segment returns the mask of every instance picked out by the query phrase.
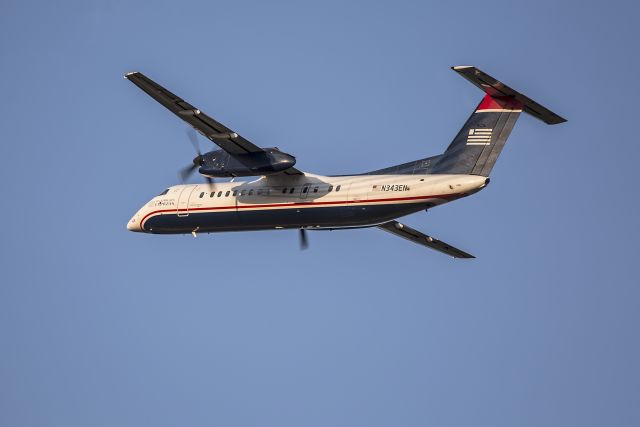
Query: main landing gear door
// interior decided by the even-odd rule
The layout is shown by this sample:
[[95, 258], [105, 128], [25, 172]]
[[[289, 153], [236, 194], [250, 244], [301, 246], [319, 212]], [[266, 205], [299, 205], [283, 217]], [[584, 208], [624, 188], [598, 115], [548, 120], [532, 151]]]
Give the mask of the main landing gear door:
[[195, 190], [197, 186], [184, 186], [181, 192], [178, 199], [176, 215], [180, 217], [185, 217], [189, 215], [189, 201], [192, 194]]

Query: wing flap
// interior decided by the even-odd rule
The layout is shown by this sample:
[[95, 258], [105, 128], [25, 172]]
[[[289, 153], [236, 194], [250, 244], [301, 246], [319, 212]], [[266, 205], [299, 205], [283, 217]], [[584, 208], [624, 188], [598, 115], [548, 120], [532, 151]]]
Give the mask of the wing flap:
[[475, 258], [474, 256], [439, 240], [425, 234], [410, 227], [400, 223], [394, 220], [380, 225], [378, 227], [383, 230], [395, 235], [446, 254], [456, 258]]

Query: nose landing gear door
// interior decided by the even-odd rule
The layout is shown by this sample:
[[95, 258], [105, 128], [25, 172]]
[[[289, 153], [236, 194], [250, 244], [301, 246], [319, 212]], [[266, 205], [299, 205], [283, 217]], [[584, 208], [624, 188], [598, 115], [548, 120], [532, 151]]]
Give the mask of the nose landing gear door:
[[195, 190], [197, 186], [186, 186], [182, 188], [182, 189], [178, 198], [176, 215], [180, 217], [185, 217], [189, 215], [189, 202], [191, 195]]

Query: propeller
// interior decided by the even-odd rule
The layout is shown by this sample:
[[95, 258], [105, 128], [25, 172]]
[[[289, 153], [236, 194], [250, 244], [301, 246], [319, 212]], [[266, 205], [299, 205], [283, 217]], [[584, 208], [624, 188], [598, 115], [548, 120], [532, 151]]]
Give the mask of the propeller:
[[200, 155], [200, 151], [198, 139], [196, 131], [192, 128], [190, 127], [185, 130], [190, 141], [193, 146], [195, 151]]
[[301, 250], [305, 250], [309, 247], [307, 238], [306, 231], [305, 229], [301, 228], [300, 230], [299, 228], [299, 234], [300, 248]]
[[182, 181], [185, 182], [193, 173], [200, 165], [199, 162], [200, 158], [199, 160], [200, 155], [194, 159], [193, 164], [192, 164], [180, 169], [179, 174]]
[[[193, 160], [191, 164], [179, 170], [179, 174], [182, 181], [185, 182], [202, 164], [204, 159], [200, 150], [196, 131], [192, 128], [188, 128], [186, 131], [188, 138], [197, 154], [197, 156]], [[213, 186], [213, 179], [210, 177], [204, 177], [208, 183], [210, 188], [214, 187]]]

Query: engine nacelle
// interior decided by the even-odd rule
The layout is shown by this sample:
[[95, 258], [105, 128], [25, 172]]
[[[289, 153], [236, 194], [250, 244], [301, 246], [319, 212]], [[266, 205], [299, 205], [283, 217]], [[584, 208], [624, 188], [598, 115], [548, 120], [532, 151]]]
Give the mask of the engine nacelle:
[[200, 166], [199, 173], [206, 176], [217, 177], [263, 176], [277, 173], [293, 167], [296, 162], [296, 158], [275, 148], [266, 148], [263, 152], [242, 154], [233, 157], [223, 150], [217, 150], [206, 153], [194, 159], [194, 163]]

